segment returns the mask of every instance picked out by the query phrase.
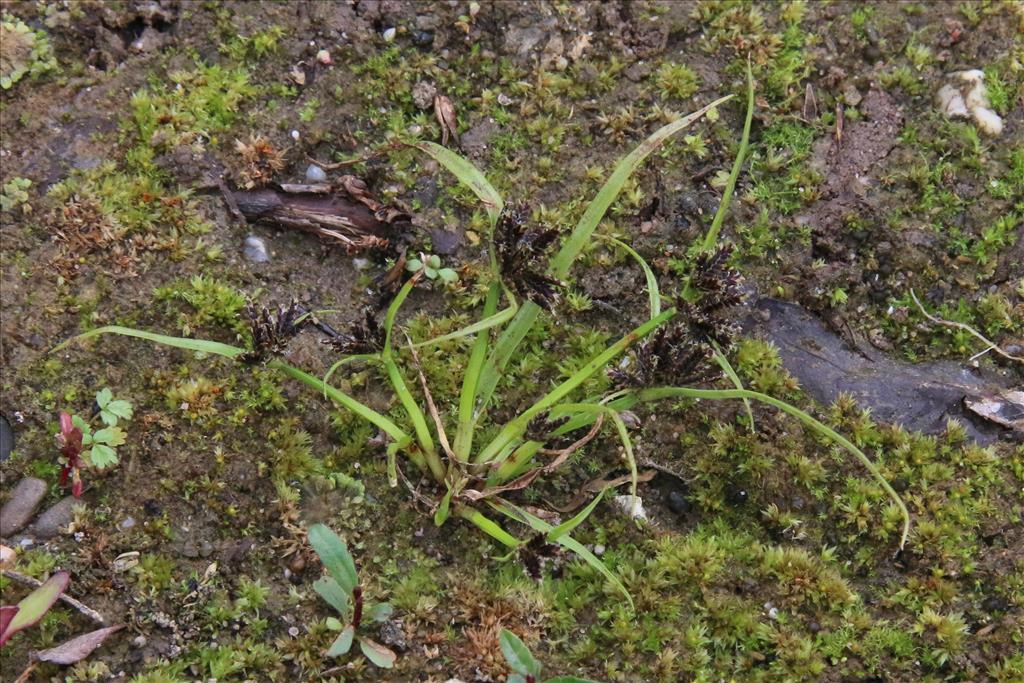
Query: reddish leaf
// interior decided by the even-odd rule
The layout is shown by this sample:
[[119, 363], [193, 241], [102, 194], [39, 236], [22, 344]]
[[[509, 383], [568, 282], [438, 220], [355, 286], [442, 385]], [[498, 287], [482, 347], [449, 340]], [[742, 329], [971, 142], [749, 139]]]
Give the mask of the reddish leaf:
[[0, 609], [0, 638], [3, 638], [11, 621], [12, 621], [19, 610], [18, 606], [2, 606]]
[[101, 645], [108, 636], [124, 628], [123, 624], [96, 630], [73, 638], [53, 648], [37, 652], [35, 656], [39, 661], [55, 663], [61, 665], [68, 665], [76, 663], [86, 658], [97, 648]]
[[70, 574], [65, 571], [54, 573], [49, 579], [18, 603], [16, 611], [7, 623], [5, 629], [0, 632], [0, 646], [17, 632], [33, 625], [41, 619], [57, 600], [66, 588], [70, 580]]

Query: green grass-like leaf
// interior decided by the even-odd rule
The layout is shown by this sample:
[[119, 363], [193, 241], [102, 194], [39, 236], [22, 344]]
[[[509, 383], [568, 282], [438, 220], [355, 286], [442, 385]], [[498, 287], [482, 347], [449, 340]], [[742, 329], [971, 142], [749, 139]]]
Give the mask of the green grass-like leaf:
[[718, 239], [719, 233], [734, 192], [736, 183], [748, 150], [755, 99], [754, 94], [755, 90], [750, 61], [748, 60], [746, 73], [747, 77], [747, 108], [744, 127], [741, 139], [740, 147], [730, 173], [719, 205], [710, 228], [701, 245], [702, 249], [707, 250], [713, 249]]
[[815, 431], [838, 444], [855, 456], [872, 475], [897, 506], [903, 519], [900, 548], [904, 548], [910, 529], [910, 519], [908, 511], [900, 497], [866, 454], [846, 438], [804, 411], [788, 403], [759, 392], [738, 389], [726, 390], [699, 389], [684, 387], [660, 387], [638, 391], [634, 394], [642, 401], [653, 401], [662, 399], [683, 397], [715, 400], [748, 398], [768, 404], [795, 417]]
[[[595, 555], [568, 534], [563, 534], [555, 541], [575, 553], [589, 565], [598, 571], [617, 589], [623, 594], [627, 601], [631, 610], [635, 609], [632, 597], [619, 578]], [[516, 506], [506, 501], [488, 501], [493, 508], [512, 519], [527, 525], [538, 532], [548, 534], [555, 528], [547, 522]]]
[[474, 192], [484, 205], [492, 227], [495, 225], [504, 207], [504, 202], [500, 195], [481, 172], [470, 162], [463, 157], [438, 144], [428, 141], [419, 141], [411, 145], [431, 156], [454, 175], [461, 182]]
[[650, 308], [650, 317], [653, 318], [659, 315], [661, 311], [661, 300], [659, 288], [656, 277], [652, 270], [643, 257], [628, 245], [618, 239], [611, 237], [607, 237], [606, 239], [625, 251], [639, 264], [644, 274], [647, 286]]
[[169, 336], [121, 326], [104, 326], [86, 332], [76, 336], [60, 344], [50, 352], [53, 353], [62, 350], [74, 342], [83, 340], [110, 333], [142, 339], [177, 348], [223, 356], [232, 359], [246, 351], [241, 348], [213, 341]]

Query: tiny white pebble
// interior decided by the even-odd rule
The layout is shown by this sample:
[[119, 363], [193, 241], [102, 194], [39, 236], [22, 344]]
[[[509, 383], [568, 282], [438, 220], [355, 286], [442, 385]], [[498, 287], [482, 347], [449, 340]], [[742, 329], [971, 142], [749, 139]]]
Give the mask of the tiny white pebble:
[[298, 130], [292, 130], [291, 132], [291, 136], [293, 140], [298, 141], [300, 137], [300, 134]]
[[599, 544], [594, 546], [593, 553], [598, 556], [604, 555], [606, 549], [604, 545]]
[[297, 637], [298, 636], [300, 631], [298, 627], [297, 626], [293, 626], [288, 629], [288, 632], [289, 636], [293, 637]]
[[324, 183], [327, 179], [326, 171], [320, 167], [314, 164], [308, 166], [305, 174], [308, 181], [312, 183]]
[[397, 32], [396, 28], [392, 27], [383, 31], [382, 35], [383, 39], [387, 42], [392, 42], [395, 37]]

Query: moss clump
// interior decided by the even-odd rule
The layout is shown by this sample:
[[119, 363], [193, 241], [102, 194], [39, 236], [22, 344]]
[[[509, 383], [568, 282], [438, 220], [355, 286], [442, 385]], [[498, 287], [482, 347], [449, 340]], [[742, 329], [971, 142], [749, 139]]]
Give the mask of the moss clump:
[[36, 76], [55, 69], [57, 65], [48, 36], [44, 31], [32, 29], [17, 17], [4, 13], [0, 22], [0, 88], [7, 90], [26, 76]]
[[687, 99], [696, 93], [699, 87], [699, 77], [693, 70], [684, 64], [665, 62], [657, 71], [654, 78], [655, 85], [658, 89], [662, 98]]

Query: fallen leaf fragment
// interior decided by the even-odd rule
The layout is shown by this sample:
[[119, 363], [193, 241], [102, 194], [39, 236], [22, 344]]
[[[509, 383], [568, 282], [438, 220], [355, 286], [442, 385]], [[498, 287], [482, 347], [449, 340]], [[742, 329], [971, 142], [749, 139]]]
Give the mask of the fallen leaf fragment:
[[38, 661], [47, 662], [63, 665], [70, 665], [83, 660], [102, 644], [108, 636], [124, 628], [123, 624], [99, 629], [73, 638], [55, 647], [36, 652], [35, 657]]

